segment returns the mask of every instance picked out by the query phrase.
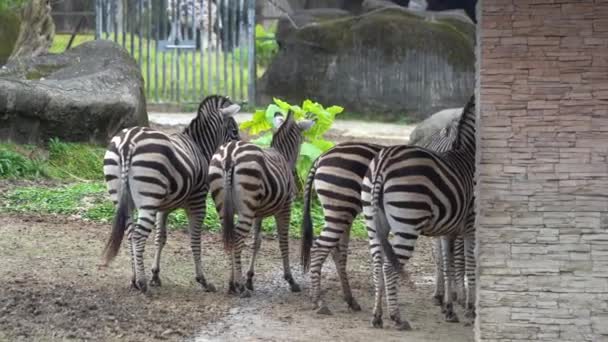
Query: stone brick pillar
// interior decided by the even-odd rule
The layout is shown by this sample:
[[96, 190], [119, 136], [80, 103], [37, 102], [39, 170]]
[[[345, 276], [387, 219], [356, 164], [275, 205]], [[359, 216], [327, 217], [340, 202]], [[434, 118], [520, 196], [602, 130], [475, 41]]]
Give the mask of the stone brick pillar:
[[477, 212], [478, 284], [478, 315], [475, 330], [476, 341], [608, 341], [608, 16], [608, 0], [479, 0], [479, 107]]

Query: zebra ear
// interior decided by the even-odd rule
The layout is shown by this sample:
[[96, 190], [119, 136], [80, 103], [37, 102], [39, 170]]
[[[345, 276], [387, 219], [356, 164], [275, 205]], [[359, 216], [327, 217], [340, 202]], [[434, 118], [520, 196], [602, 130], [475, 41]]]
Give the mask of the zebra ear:
[[274, 121], [273, 119], [274, 128], [277, 129], [284, 123], [285, 119], [282, 113], [278, 112], [276, 114], [275, 112]]
[[221, 108], [220, 111], [225, 117], [229, 117], [233, 116], [240, 111], [241, 107], [240, 106], [236, 104], [233, 104], [229, 106], [224, 108]]
[[307, 131], [309, 129], [314, 125], [315, 121], [313, 120], [305, 120], [298, 122], [298, 124], [299, 128], [303, 131]]

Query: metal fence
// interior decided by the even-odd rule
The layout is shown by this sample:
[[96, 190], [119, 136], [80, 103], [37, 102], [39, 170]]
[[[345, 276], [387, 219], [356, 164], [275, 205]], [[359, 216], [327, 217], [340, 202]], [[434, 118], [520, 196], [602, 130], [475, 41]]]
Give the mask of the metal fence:
[[115, 41], [127, 49], [139, 64], [144, 79], [148, 103], [198, 103], [202, 97], [211, 94], [220, 94], [229, 96], [235, 101], [252, 104], [255, 97], [256, 66], [255, 61], [255, 0], [95, 0], [96, 39], [107, 39]]

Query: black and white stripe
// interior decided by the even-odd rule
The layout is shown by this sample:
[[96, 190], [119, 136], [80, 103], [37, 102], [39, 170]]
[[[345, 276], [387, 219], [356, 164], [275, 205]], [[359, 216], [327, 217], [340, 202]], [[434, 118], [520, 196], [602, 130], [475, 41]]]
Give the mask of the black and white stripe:
[[[302, 264], [305, 272], [310, 269], [311, 285], [311, 297], [318, 313], [327, 314], [331, 312], [320, 295], [320, 286], [322, 266], [331, 251], [341, 283], [344, 299], [351, 310], [359, 311], [360, 307], [352, 295], [346, 271], [347, 255], [351, 227], [355, 218], [362, 211], [361, 196], [361, 183], [371, 161], [383, 147], [382, 145], [354, 142], [347, 142], [335, 146], [316, 159], [309, 173], [304, 192], [304, 205], [302, 235]], [[310, 212], [310, 207], [313, 185], [324, 211], [325, 226], [320, 235], [313, 241], [313, 229]], [[447, 128], [436, 132], [423, 142], [433, 148], [443, 149], [451, 146], [454, 140], [456, 129]]]
[[[144, 292], [148, 291], [144, 269], [143, 254], [146, 240], [155, 225], [157, 229], [156, 250], [150, 285], [160, 286], [159, 269], [160, 257], [166, 238], [166, 226], [167, 215], [175, 209], [184, 208], [188, 214], [191, 243], [197, 281], [208, 291], [213, 291], [214, 287], [205, 280], [201, 264], [200, 235], [206, 208], [206, 197], [208, 189], [207, 178], [209, 160], [216, 149], [223, 142], [239, 138], [237, 125], [233, 117], [241, 108], [226, 97], [215, 95], [205, 98], [200, 104], [197, 115], [183, 132], [170, 135], [145, 127], [136, 127], [125, 129], [112, 139], [104, 157], [104, 172], [110, 198], [118, 206], [111, 234], [104, 251], [106, 265], [117, 255], [126, 229], [129, 242], [133, 269], [132, 285]], [[137, 218], [135, 224], [131, 224], [133, 209], [137, 209]]]
[[[280, 114], [275, 115], [275, 124], [277, 128], [272, 140], [270, 148], [262, 148], [251, 143], [241, 142], [233, 142], [223, 145], [213, 157], [210, 166], [210, 190], [218, 211], [222, 218], [224, 242], [226, 248], [231, 254], [232, 265], [229, 288], [230, 293], [239, 293], [243, 296], [248, 296], [253, 288], [254, 264], [260, 245], [260, 230], [261, 222], [265, 217], [274, 216], [276, 224], [284, 270], [284, 277], [294, 292], [300, 291], [300, 287], [293, 279], [289, 264], [288, 234], [291, 206], [296, 190], [294, 178], [295, 167], [303, 137], [303, 132], [312, 126], [313, 121], [305, 120], [297, 123], [290, 111], [286, 119]], [[253, 225], [255, 238], [253, 252], [245, 286], [241, 280], [241, 253], [244, 246], [244, 240]], [[234, 226], [234, 214], [238, 214], [238, 225]]]
[[[442, 153], [435, 152], [419, 147], [404, 145], [387, 147], [381, 150], [373, 160], [363, 181], [362, 192], [363, 211], [368, 229], [375, 287], [375, 303], [372, 323], [374, 327], [382, 327], [382, 296], [386, 289], [389, 316], [396, 324], [399, 329], [410, 329], [409, 322], [401, 318], [398, 306], [398, 274], [402, 269], [402, 264], [412, 256], [417, 238], [421, 234], [428, 236], [454, 236], [462, 233], [467, 251], [474, 246], [474, 225], [469, 220], [473, 209], [475, 156], [475, 100], [472, 96], [464, 109], [458, 127], [458, 135], [450, 151]], [[474, 315], [474, 274], [475, 260], [466, 259], [467, 294], [467, 317]], [[452, 304], [450, 282], [446, 282], [445, 313], [448, 320], [455, 316]], [[452, 263], [450, 249], [444, 247], [444, 275], [447, 279]], [[393, 240], [389, 241], [389, 233], [393, 233]], [[465, 253], [466, 257], [473, 254]]]
[[[464, 305], [465, 298], [464, 269], [464, 243], [461, 234], [454, 237], [438, 237], [434, 238], [433, 251], [436, 269], [436, 279], [433, 300], [434, 304], [443, 307], [444, 303], [445, 287], [445, 282], [451, 282], [452, 298], [457, 298], [459, 302]], [[446, 152], [450, 150], [454, 141], [457, 137], [458, 127], [457, 128], [458, 120], [453, 120], [447, 126], [440, 130], [439, 137], [435, 134], [416, 141], [410, 141], [410, 144], [426, 148], [436, 152]], [[443, 243], [451, 250], [452, 258], [452, 267], [446, 270], [451, 273], [449, 279], [444, 279], [444, 272], [443, 261], [444, 257], [442, 245]], [[457, 317], [453, 316], [452, 321]], [[447, 240], [442, 242], [442, 238]]]

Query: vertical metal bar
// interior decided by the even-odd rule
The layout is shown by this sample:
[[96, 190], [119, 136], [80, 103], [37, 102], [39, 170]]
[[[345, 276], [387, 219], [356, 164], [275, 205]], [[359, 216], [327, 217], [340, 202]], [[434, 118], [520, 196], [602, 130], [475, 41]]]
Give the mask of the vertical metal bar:
[[199, 99], [200, 96], [205, 96], [205, 56], [207, 55], [202, 52], [205, 50], [203, 42], [206, 39], [205, 34], [208, 31], [205, 27], [205, 20], [204, 15], [205, 11], [203, 11], [205, 4], [204, 0], [200, 0], [201, 8], [201, 24], [200, 22], [201, 32], [199, 37], [200, 51], [199, 50], [200, 58], [200, 77], [201, 89], [199, 94], [195, 95], [195, 101]]
[[140, 69], [140, 71], [143, 75], [142, 65], [142, 61], [143, 55], [142, 57], [143, 49], [142, 41], [143, 23], [143, 18], [142, 14], [143, 10], [143, 0], [138, 0], [137, 11], [137, 17], [139, 25], [138, 32], [137, 34], [139, 39], [138, 44], [138, 61]]
[[[159, 15], [158, 20], [159, 25], [155, 29], [155, 33], [154, 56], [154, 94], [155, 102], [159, 102], [159, 84], [158, 79], [159, 81], [158, 64], [159, 64], [158, 51], [160, 29], [162, 26], [162, 13], [164, 13], [162, 5], [163, 3], [162, 1], [159, 6], [161, 6], [158, 11]], [[150, 17], [152, 17], [153, 11], [152, 8], [150, 11]], [[151, 0], [150, 2], [151, 8], [153, 7]]]
[[237, 48], [236, 42], [237, 38], [237, 24], [236, 20], [237, 10], [237, 5], [236, 0], [230, 0], [231, 5], [230, 8], [231, 9], [230, 14], [230, 18], [231, 25], [230, 23], [231, 46], [231, 76], [230, 81], [231, 79], [231, 97], [236, 99], [236, 93], [235, 88], [236, 84], [235, 69], [235, 55]]
[[239, 61], [240, 69], [239, 67], [240, 100], [245, 101], [245, 92], [244, 88], [245, 84], [244, 76], [245, 66], [245, 61], [244, 57], [245, 55], [246, 43], [244, 47], [243, 41], [247, 42], [247, 35], [243, 35], [246, 15], [242, 15], [245, 13], [245, 0], [239, 0], [239, 9], [240, 7], [239, 16], [239, 37], [240, 35], [239, 44]]
[[205, 0], [207, 4], [208, 10], [208, 18], [206, 31], [208, 36], [207, 41], [207, 49], [206, 53], [207, 57], [206, 56], [207, 62], [207, 93], [210, 94], [214, 93], [212, 86], [212, 55], [211, 51], [212, 41], [213, 35], [212, 34], [214, 25], [213, 24], [214, 17], [212, 14], [212, 0]]
[[[175, 68], [175, 72], [176, 98], [176, 102], [180, 102], [181, 98], [180, 97], [180, 89], [181, 91], [180, 84], [180, 67], [181, 53], [181, 49], [177, 49], [177, 58], [174, 59]], [[181, 20], [182, 16], [181, 9], [181, 0], [177, 0], [177, 7], [178, 9], [177, 14], [177, 18], [178, 26], [177, 24], [178, 32], [178, 36], [184, 38], [179, 34], [181, 31]]]
[[128, 9], [128, 5], [126, 1], [124, 0], [119, 0], [117, 1], [121, 1], [121, 12], [122, 30], [121, 28], [122, 34], [122, 45], [126, 50], [126, 24]]
[[[166, 96], [166, 92], [167, 94], [166, 87], [166, 53], [164, 50], [162, 53], [162, 94], [163, 100]], [[167, 34], [166, 30], [167, 24], [167, 18], [166, 13], [163, 14], [165, 15], [161, 14], [162, 21], [163, 19], [162, 31], [163, 35], [163, 39], [167, 40]], [[162, 9], [160, 12], [162, 13]]]
[[[191, 94], [189, 101], [194, 101], [197, 86], [196, 67], [196, 59], [197, 55], [196, 52], [197, 38], [196, 40], [197, 32], [197, 26], [200, 32], [200, 21], [201, 11], [202, 7], [198, 6], [197, 7], [198, 1], [192, 0], [193, 11], [192, 12], [192, 25], [191, 38], [195, 46], [191, 53], [192, 63], [191, 77], [192, 81], [192, 89]], [[198, 14], [196, 9], [198, 8]]]
[[118, 0], [110, 0], [111, 2], [111, 11], [113, 27], [114, 42], [117, 43], [118, 37], [118, 31], [117, 12], [117, 1], [120, 1]]
[[109, 4], [110, 0], [102, 0], [101, 8], [102, 12], [102, 19], [103, 31], [105, 34], [105, 39], [109, 39], [110, 33], [109, 8]]
[[226, 47], [229, 42], [228, 35], [230, 29], [228, 17], [229, 10], [228, 5], [228, 0], [222, 0], [223, 5], [221, 10], [223, 20], [222, 31], [222, 44], [223, 50], [222, 48], [223, 54], [223, 95], [228, 95], [228, 90], [229, 86], [228, 84], [229, 80], [228, 75], [228, 58], [227, 53], [228, 55], [228, 49], [223, 47]]
[[[188, 88], [188, 69], [187, 64], [188, 56], [188, 52], [186, 49], [183, 54], [184, 60], [184, 79], [183, 84], [184, 88], [182, 93], [182, 97], [183, 99], [187, 98]], [[185, 14], [184, 12], [182, 17], [186, 19], [185, 20], [183, 24], [184, 25], [183, 30], [184, 28], [184, 39], [187, 40], [189, 39], [188, 34], [188, 27], [187, 25], [189, 24], [188, 15], [189, 8], [187, 7], [189, 3], [185, 0], [186, 10]], [[181, 60], [180, 58], [180, 62], [181, 64]], [[179, 102], [181, 102], [181, 98]], [[181, 67], [180, 70], [181, 72]]]
[[221, 28], [223, 27], [222, 17], [221, 12], [222, 14], [221, 0], [217, 0], [216, 5], [216, 18], [218, 25], [218, 31], [216, 34], [216, 45], [215, 64], [214, 93], [221, 93], [220, 78], [220, 64], [221, 56], [220, 56], [222, 48], [221, 39], [222, 32]]
[[151, 88], [152, 83], [151, 74], [151, 54], [150, 41], [152, 38], [151, 30], [152, 24], [152, 12], [151, 1], [148, 1], [146, 8], [146, 27], [147, 25], [146, 34], [146, 73], [147, 77], [146, 84], [147, 91], [146, 92], [146, 97], [150, 98], [152, 94]]
[[255, 105], [255, 93], [256, 91], [255, 86], [257, 74], [256, 72], [255, 53], [255, 0], [248, 0], [248, 20], [247, 24], [248, 30], [248, 71], [249, 75], [248, 86], [248, 92], [247, 96], [250, 104], [253, 108]]
[[[129, 25], [130, 41], [131, 55], [134, 59], [135, 58], [135, 54], [134, 27], [135, 27], [133, 22], [129, 21], [127, 21], [131, 24]], [[129, 7], [128, 8], [128, 12], [126, 13], [131, 14], [135, 10]], [[127, 3], [129, 3], [128, 0]]]
[[95, 30], [95, 40], [100, 39], [102, 22], [101, 8], [101, 4], [99, 0], [95, 0], [95, 19], [96, 23]]

